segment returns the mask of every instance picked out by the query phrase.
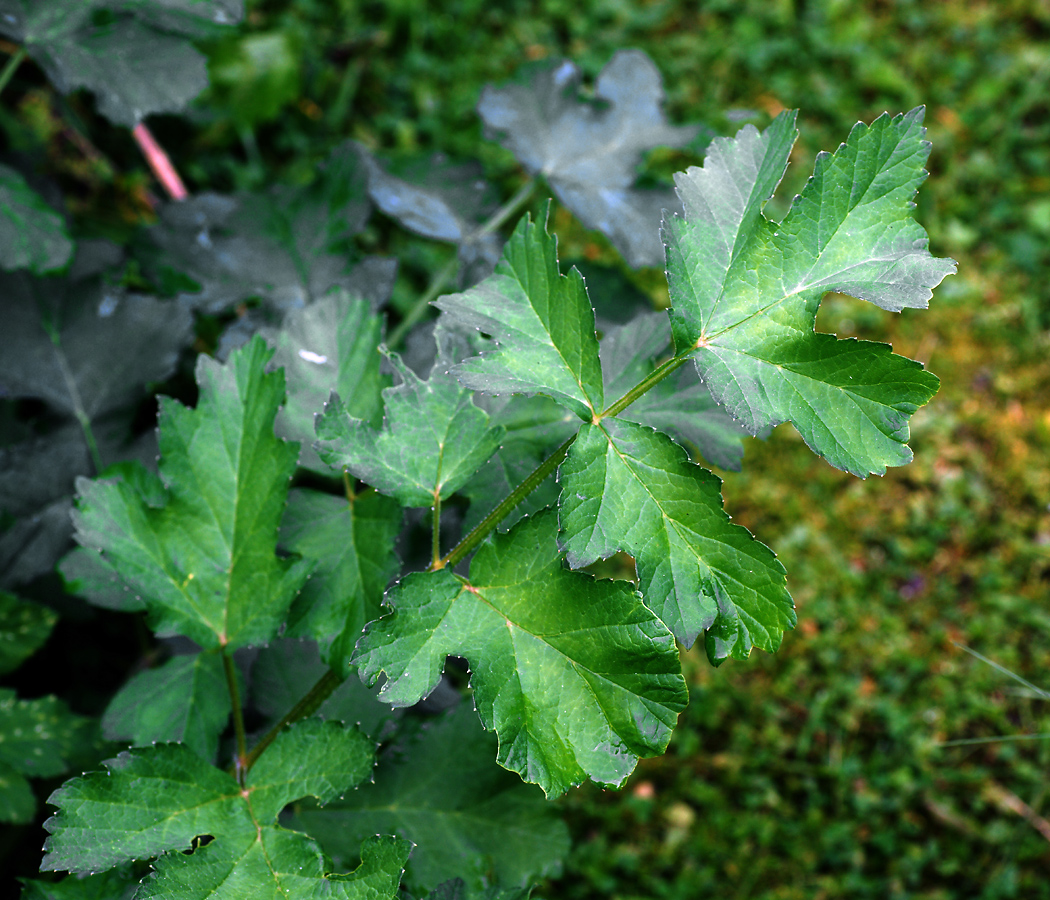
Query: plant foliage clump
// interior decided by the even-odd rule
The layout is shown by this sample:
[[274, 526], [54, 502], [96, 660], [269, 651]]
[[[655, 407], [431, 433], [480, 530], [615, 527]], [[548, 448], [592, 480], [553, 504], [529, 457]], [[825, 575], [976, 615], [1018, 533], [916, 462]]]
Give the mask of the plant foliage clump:
[[[401, 888], [430, 897], [521, 896], [538, 877], [556, 871], [567, 840], [531, 783], [553, 798], [585, 780], [621, 787], [640, 758], [662, 754], [688, 697], [677, 650], [701, 639], [712, 664], [777, 649], [796, 620], [784, 569], [772, 551], [724, 512], [719, 478], [701, 462], [739, 467], [742, 439], [788, 421], [829, 464], [861, 477], [909, 462], [909, 417], [937, 391], [937, 378], [886, 345], [814, 332], [816, 310], [825, 292], [845, 292], [889, 311], [923, 307], [955, 263], [933, 258], [911, 210], [928, 152], [920, 110], [857, 125], [835, 153], [819, 155], [813, 175], [779, 223], [762, 214], [784, 173], [796, 135], [794, 112], [710, 143], [704, 164], [676, 175], [676, 190], [636, 186], [633, 169], [647, 149], [685, 144], [696, 131], [665, 122], [660, 77], [645, 55], [618, 53], [597, 78], [594, 103], [578, 98], [579, 72], [567, 62], [483, 95], [478, 113], [532, 177], [518, 197], [490, 214], [455, 201], [465, 169], [436, 185], [399, 180], [360, 146], [339, 147], [314, 185], [235, 197], [201, 196], [163, 210], [146, 264], [179, 271], [191, 288], [162, 301], [115, 292], [99, 273], [44, 280], [70, 253], [63, 225], [16, 175], [4, 176], [6, 228], [40, 230], [47, 239], [4, 251], [11, 299], [2, 315], [21, 337], [0, 371], [8, 395], [40, 398], [71, 420], [50, 439], [84, 443], [72, 520], [78, 545], [60, 564], [70, 589], [104, 608], [143, 612], [153, 632], [193, 648], [129, 680], [101, 719], [106, 737], [131, 747], [53, 792], [43, 868], [87, 877], [54, 886], [133, 884], [138, 897], [395, 897]], [[640, 308], [620, 327], [602, 320], [580, 271], [563, 272], [546, 207], [521, 217], [501, 248], [497, 233], [541, 181], [588, 226], [604, 231], [631, 266], [665, 263], [671, 306], [666, 314]], [[170, 84], [171, 96], [126, 95], [92, 80], [90, 62], [111, 37], [78, 12], [57, 25], [15, 3], [7, 25], [57, 83], [96, 89], [103, 113], [129, 127], [193, 94], [196, 82]], [[410, 230], [457, 245], [458, 292], [440, 294], [445, 278], [387, 335], [390, 264], [346, 249], [370, 215], [370, 200]], [[162, 397], [157, 428], [159, 464], [125, 451], [117, 437], [141, 383], [166, 377], [199, 317], [220, 317], [248, 301], [217, 341], [220, 357], [198, 356], [196, 407]], [[226, 4], [120, 6], [109, 25], [157, 61], [190, 16], [236, 17]], [[429, 721], [399, 711], [464, 694], [472, 701]], [[601, 579], [584, 569], [623, 552], [635, 578]], [[70, 498], [54, 484], [23, 505], [57, 504], [63, 522]], [[437, 324], [410, 330], [433, 299]], [[44, 549], [35, 575], [55, 562]], [[411, 545], [429, 530], [422, 558]], [[57, 54], [71, 40], [81, 55]]]

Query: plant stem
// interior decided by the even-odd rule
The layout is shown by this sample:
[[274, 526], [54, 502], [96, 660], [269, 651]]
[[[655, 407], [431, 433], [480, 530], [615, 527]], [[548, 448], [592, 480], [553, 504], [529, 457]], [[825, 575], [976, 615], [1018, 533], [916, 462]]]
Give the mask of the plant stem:
[[440, 494], [435, 492], [434, 504], [432, 514], [432, 562], [431, 569], [437, 569], [442, 567], [440, 555], [440, 523], [441, 505]]
[[222, 658], [232, 709], [236, 739], [237, 751], [235, 762], [235, 777], [243, 786], [243, 778], [247, 771], [247, 750], [244, 724], [234, 663], [231, 655], [223, 647]]
[[658, 367], [654, 371], [601, 413], [600, 418], [615, 416], [625, 409], [658, 383], [676, 370], [687, 361], [690, 357], [673, 357]]
[[280, 732], [287, 726], [313, 714], [342, 683], [344, 679], [330, 668], [314, 686], [244, 757], [243, 772], [247, 773], [262, 754], [272, 743]]
[[453, 256], [446, 264], [431, 280], [424, 292], [390, 334], [386, 342], [388, 347], [394, 347], [405, 337], [408, 332], [424, 314], [431, 301], [440, 294], [449, 278], [453, 275], [458, 267], [458, 258]]
[[0, 73], [0, 94], [2, 92], [28, 53], [24, 46], [18, 49], [9, 59]]
[[431, 566], [432, 570], [454, 565], [460, 561], [478, 545], [498, 524], [511, 511], [530, 493], [551, 474], [565, 458], [577, 435], [573, 435], [558, 448], [545, 460], [503, 501], [491, 512], [445, 556]]
[[[428, 306], [439, 294], [458, 267], [458, 257], [453, 257], [431, 280], [424, 292], [390, 334], [387, 340], [387, 346], [394, 347], [404, 338], [407, 333], [425, 313]], [[489, 219], [466, 238], [480, 238], [494, 231], [510, 218], [529, 198], [533, 192], [536, 182], [530, 178], [511, 198], [492, 214]]]
[[75, 416], [82, 430], [95, 471], [96, 475], [100, 474], [104, 467], [98, 447], [97, 443], [92, 431], [90, 420], [80, 407], [75, 410]]
[[[573, 435], [558, 448], [446, 555], [440, 559], [435, 555], [435, 561], [429, 570], [436, 570], [458, 563], [479, 544], [498, 524], [508, 514], [530, 493], [557, 468], [566, 457], [577, 435]], [[599, 415], [598, 419], [616, 415], [625, 409], [658, 383], [676, 370], [688, 360], [688, 356], [673, 358], [665, 362]]]
[[497, 229], [509, 219], [522, 206], [528, 201], [536, 186], [535, 178], [529, 178], [511, 198], [498, 209], [493, 214], [487, 221], [474, 232], [473, 236], [481, 237]]
[[263, 168], [263, 162], [254, 131], [251, 126], [242, 124], [237, 127], [237, 132], [245, 152], [246, 158], [250, 165], [260, 170]]

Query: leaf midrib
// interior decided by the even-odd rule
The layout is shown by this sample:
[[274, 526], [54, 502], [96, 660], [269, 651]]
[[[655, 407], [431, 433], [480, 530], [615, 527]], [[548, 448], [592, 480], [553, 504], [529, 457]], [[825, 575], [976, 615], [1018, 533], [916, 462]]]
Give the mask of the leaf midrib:
[[[581, 377], [577, 377], [572, 367], [554, 338], [551, 330], [545, 322], [533, 304], [531, 295], [526, 285], [515, 268], [515, 280], [521, 289], [528, 305], [528, 309], [540, 326], [541, 330], [549, 338], [549, 346], [553, 348], [564, 366], [579, 389], [584, 403], [593, 416], [596, 412], [591, 402], [589, 394], [582, 382], [583, 356], [581, 352]], [[569, 278], [557, 271], [554, 284], [547, 287], [548, 292], [556, 292], [556, 288], [566, 288], [559, 279]], [[581, 351], [583, 350], [583, 342], [587, 339], [584, 333], [581, 337]], [[503, 347], [503, 353], [509, 353], [507, 349]]]

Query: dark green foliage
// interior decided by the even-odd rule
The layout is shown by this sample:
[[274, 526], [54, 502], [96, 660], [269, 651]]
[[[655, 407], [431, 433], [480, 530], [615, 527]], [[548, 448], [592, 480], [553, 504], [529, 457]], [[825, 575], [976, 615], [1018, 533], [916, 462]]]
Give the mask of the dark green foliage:
[[487, 764], [496, 753], [495, 738], [484, 733], [468, 704], [462, 704], [438, 718], [404, 734], [386, 750], [377, 769], [376, 781], [321, 809], [299, 806], [292, 819], [295, 826], [315, 836], [337, 864], [355, 857], [360, 841], [377, 830], [399, 835], [417, 844], [406, 871], [406, 888], [427, 891], [453, 878], [465, 878], [471, 890], [480, 891], [490, 878], [505, 886], [528, 885], [538, 877], [557, 872], [570, 840], [563, 823], [556, 818], [554, 807], [507, 772]]
[[213, 651], [174, 657], [161, 666], [135, 675], [112, 700], [103, 718], [103, 729], [109, 740], [125, 740], [140, 746], [160, 742], [182, 742], [205, 760], [214, 761], [220, 733], [224, 730], [231, 711], [230, 698], [226, 688], [221, 657]]
[[[73, 714], [62, 700], [54, 696], [27, 699], [19, 698], [13, 689], [0, 688], [0, 823], [31, 822], [37, 809], [37, 802], [28, 780], [65, 774], [71, 767], [69, 760], [79, 757], [80, 744], [92, 739], [93, 725], [87, 718]], [[49, 609], [28, 602], [10, 593], [0, 592], [0, 672], [7, 673], [16, 668], [45, 642], [57, 618]]]

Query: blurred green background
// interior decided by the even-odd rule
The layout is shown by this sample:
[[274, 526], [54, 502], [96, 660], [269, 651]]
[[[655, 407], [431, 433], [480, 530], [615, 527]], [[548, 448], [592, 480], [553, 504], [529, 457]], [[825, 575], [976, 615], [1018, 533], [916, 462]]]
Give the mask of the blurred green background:
[[[917, 211], [936, 255], [957, 258], [960, 272], [937, 289], [930, 311], [891, 315], [845, 297], [826, 298], [818, 328], [888, 342], [941, 376], [942, 391], [913, 421], [914, 464], [862, 482], [816, 459], [788, 426], [749, 446], [742, 474], [726, 473], [726, 507], [782, 557], [800, 620], [779, 653], [711, 669], [696, 650], [684, 654], [693, 697], [665, 758], [643, 762], [622, 793], [583, 788], [561, 801], [577, 842], [563, 874], [537, 891], [547, 898], [695, 898], [709, 891], [726, 898], [1050, 898], [1050, 739], [945, 744], [956, 740], [1050, 733], [1050, 703], [958, 648], [966, 644], [1044, 689], [1050, 687], [1050, 4], [1044, 0], [632, 2], [270, 0], [250, 3], [246, 22], [236, 33], [206, 45], [213, 84], [188, 119], [155, 117], [150, 124], [195, 193], [309, 180], [332, 146], [353, 137], [385, 157], [410, 160], [438, 149], [455, 158], [479, 158], [507, 197], [522, 180], [512, 156], [483, 137], [474, 108], [484, 83], [509, 79], [524, 62], [569, 56], [592, 78], [619, 47], [645, 49], [664, 74], [669, 117], [676, 123], [701, 122], [709, 134], [732, 134], [745, 121], [764, 127], [781, 108], [799, 108], [800, 136], [780, 198], [790, 198], [811, 171], [816, 152], [835, 148], [856, 121], [925, 104], [933, 153]], [[150, 180], [127, 135], [97, 122], [98, 147], [77, 149], [47, 87], [23, 94], [11, 114], [47, 154], [85, 223], [103, 218], [113, 230], [150, 218]], [[363, 235], [366, 248], [406, 255], [394, 304], [410, 302], [447, 251], [377, 225]], [[608, 244], [559, 209], [554, 219], [565, 259], [614, 260]], [[702, 158], [702, 142], [690, 152], [653, 153], [646, 176], [657, 180]], [[660, 272], [629, 276], [658, 303], [667, 295]]]

